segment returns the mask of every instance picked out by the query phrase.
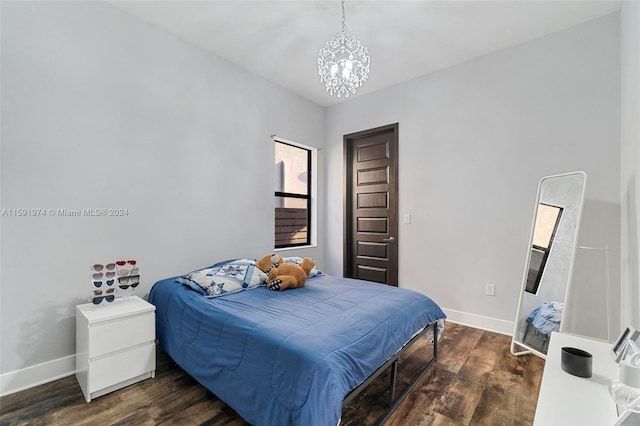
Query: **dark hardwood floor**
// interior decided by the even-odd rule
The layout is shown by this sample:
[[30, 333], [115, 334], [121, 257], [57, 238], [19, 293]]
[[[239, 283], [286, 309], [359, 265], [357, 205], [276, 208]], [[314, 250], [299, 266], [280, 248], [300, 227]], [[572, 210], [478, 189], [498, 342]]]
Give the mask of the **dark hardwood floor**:
[[[503, 335], [447, 322], [444, 334], [440, 340], [438, 361], [422, 379], [387, 421], [384, 426], [461, 425], [530, 425], [533, 420], [544, 364], [542, 359], [529, 355], [516, 358], [509, 353], [510, 337]], [[217, 398], [207, 399], [205, 390], [181, 369], [159, 347], [157, 357], [157, 373], [155, 379], [149, 379], [86, 403], [74, 375], [21, 392], [0, 398], [0, 425], [217, 425], [233, 426], [248, 425], [234, 411]], [[384, 413], [387, 397], [389, 374], [383, 374], [343, 410], [342, 425], [360, 426], [373, 424]], [[399, 391], [409, 382], [409, 378], [431, 354], [431, 344], [421, 339], [409, 349], [401, 361], [398, 375]]]

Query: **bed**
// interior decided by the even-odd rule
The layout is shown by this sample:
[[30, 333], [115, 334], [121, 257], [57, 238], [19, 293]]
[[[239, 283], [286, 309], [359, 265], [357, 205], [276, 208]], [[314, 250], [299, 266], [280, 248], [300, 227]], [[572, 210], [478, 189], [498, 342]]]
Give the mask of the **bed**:
[[[176, 363], [206, 388], [231, 407], [248, 422], [254, 425], [320, 425], [335, 426], [339, 424], [343, 403], [349, 400], [385, 368], [392, 364], [392, 377], [394, 381], [398, 355], [411, 341], [431, 331], [435, 336], [446, 315], [430, 298], [416, 292], [369, 282], [335, 277], [319, 273], [308, 279], [305, 287], [281, 292], [268, 291], [263, 285], [212, 297], [181, 281], [185, 277], [174, 277], [158, 281], [150, 290], [149, 301], [156, 306], [157, 337], [162, 347]], [[434, 352], [430, 365], [437, 357], [437, 337], [433, 344]]]

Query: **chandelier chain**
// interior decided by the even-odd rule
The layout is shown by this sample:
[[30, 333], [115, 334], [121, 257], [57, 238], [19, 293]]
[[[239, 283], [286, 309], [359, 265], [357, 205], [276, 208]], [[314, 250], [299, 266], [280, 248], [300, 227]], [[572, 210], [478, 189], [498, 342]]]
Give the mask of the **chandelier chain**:
[[346, 33], [347, 31], [345, 15], [345, 0], [342, 0], [342, 29], [343, 33]]

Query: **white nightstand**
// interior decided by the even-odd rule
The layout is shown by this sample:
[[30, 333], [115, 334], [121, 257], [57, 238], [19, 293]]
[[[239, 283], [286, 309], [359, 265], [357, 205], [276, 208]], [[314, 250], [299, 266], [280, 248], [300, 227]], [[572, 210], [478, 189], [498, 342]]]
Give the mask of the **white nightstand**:
[[89, 303], [76, 306], [76, 376], [87, 402], [95, 398], [145, 379], [155, 377], [156, 359], [155, 330], [155, 306], [136, 296], [131, 296], [126, 300], [118, 298], [112, 303], [103, 302], [97, 306]]

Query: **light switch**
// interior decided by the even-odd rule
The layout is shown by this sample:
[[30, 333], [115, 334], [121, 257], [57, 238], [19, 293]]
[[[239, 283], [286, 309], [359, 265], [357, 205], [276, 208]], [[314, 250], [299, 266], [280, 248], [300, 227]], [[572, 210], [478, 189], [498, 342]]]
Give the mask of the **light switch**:
[[409, 214], [404, 214], [404, 224], [410, 224], [411, 222], [411, 215]]

